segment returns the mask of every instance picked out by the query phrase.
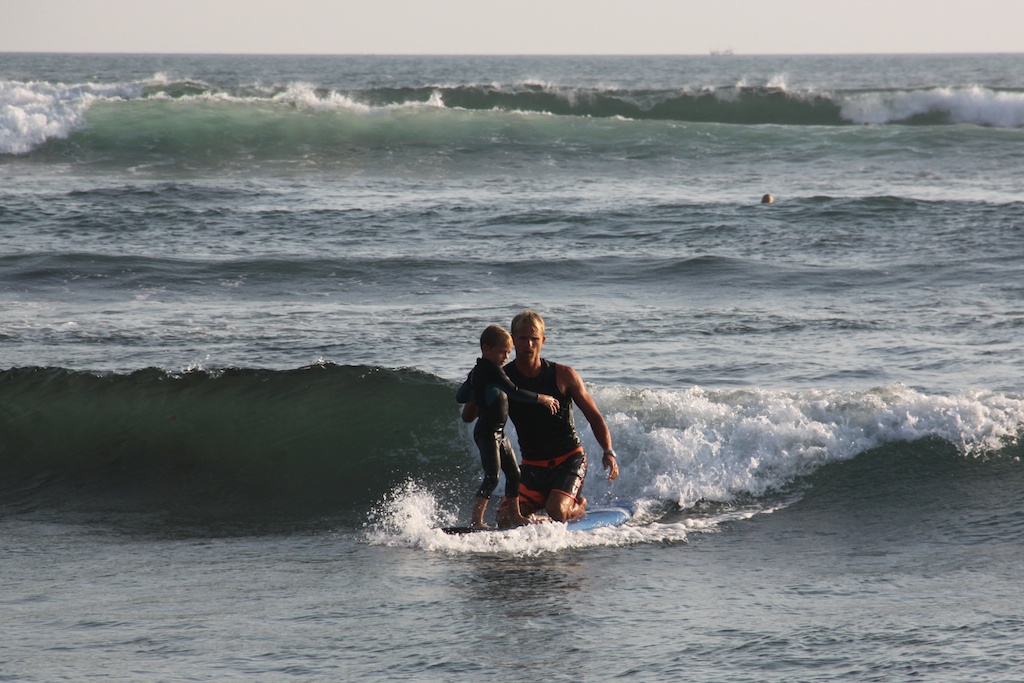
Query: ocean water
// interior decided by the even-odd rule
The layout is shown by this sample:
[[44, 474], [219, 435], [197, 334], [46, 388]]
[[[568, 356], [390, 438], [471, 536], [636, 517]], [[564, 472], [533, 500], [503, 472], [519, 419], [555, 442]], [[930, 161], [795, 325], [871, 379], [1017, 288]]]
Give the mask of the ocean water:
[[[769, 57], [311, 57], [0, 54], [0, 611], [0, 680], [470, 681], [514, 677], [561, 681], [1014, 681], [1024, 665], [1024, 601], [1018, 596], [1024, 550], [1024, 180], [1024, 55]], [[466, 521], [480, 471], [469, 428], [461, 423], [453, 392], [476, 360], [479, 331], [530, 307], [549, 325], [544, 355], [580, 371], [610, 426], [623, 474], [609, 484], [594, 462], [583, 492], [592, 503], [626, 501], [637, 513], [625, 527], [576, 533], [552, 523], [500, 533], [447, 537], [436, 527]], [[582, 418], [587, 449], [599, 450]]]

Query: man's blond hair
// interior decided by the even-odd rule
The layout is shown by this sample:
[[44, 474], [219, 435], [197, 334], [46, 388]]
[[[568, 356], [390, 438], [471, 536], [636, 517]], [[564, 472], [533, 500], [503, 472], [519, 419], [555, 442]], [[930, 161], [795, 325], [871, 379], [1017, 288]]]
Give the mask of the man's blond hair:
[[513, 336], [515, 335], [517, 328], [522, 325], [529, 324], [536, 328], [539, 332], [541, 337], [545, 337], [545, 324], [541, 316], [537, 313], [531, 310], [527, 310], [520, 313], [513, 318], [510, 328]]

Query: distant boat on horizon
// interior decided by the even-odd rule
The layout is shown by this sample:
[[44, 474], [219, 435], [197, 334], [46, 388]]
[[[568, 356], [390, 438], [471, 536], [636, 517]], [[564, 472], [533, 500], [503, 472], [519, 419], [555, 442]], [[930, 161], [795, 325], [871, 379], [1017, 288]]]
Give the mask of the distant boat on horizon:
[[731, 56], [735, 54], [733, 48], [728, 48], [719, 50], [712, 49], [709, 53], [713, 56]]

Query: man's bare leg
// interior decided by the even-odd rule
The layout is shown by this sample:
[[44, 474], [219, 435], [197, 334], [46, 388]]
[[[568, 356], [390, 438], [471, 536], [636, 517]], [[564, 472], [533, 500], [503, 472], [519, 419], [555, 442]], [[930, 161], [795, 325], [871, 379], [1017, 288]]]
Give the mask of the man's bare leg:
[[580, 518], [585, 514], [586, 504], [586, 499], [581, 496], [579, 499], [560, 491], [552, 491], [549, 496], [547, 502], [546, 509], [550, 517], [556, 521], [568, 522]]
[[524, 498], [518, 497], [513, 502], [503, 498], [497, 514], [497, 522], [498, 528], [504, 529], [531, 523], [536, 521], [532, 514], [534, 509], [532, 505], [523, 505]]
[[520, 499], [517, 497], [509, 500], [506, 509], [506, 522], [508, 527], [527, 525], [531, 523], [531, 519], [523, 515], [521, 509]]

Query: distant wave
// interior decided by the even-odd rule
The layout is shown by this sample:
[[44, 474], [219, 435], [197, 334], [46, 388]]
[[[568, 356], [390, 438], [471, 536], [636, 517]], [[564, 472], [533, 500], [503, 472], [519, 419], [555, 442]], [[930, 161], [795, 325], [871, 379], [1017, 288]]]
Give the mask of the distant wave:
[[[459, 419], [451, 383], [415, 370], [324, 364], [287, 371], [244, 369], [174, 373], [150, 369], [124, 374], [100, 374], [56, 368], [17, 368], [0, 372], [0, 431], [1, 511], [44, 504], [120, 500], [141, 510], [188, 509], [218, 515], [240, 510], [257, 515], [328, 513], [357, 517], [409, 481], [457, 504], [467, 499], [480, 474], [468, 430]], [[901, 386], [858, 392], [688, 391], [653, 391], [614, 387], [593, 387], [614, 435], [625, 475], [612, 487], [600, 476], [589, 477], [585, 492], [593, 501], [615, 496], [688, 507], [707, 501], [724, 502], [773, 494], [822, 469], [876, 451], [875, 458], [920, 458], [921, 449], [887, 449], [894, 444], [939, 443], [946, 456], [1011, 459], [1021, 457], [1024, 399], [990, 392], [934, 397]], [[582, 419], [584, 444], [593, 452], [597, 445]], [[931, 467], [926, 456], [913, 466]]]
[[[597, 89], [534, 83], [375, 89], [341, 92], [299, 83], [223, 90], [195, 80], [171, 80], [160, 74], [146, 81], [109, 85], [0, 81], [0, 154], [19, 155], [30, 153], [48, 141], [65, 140], [77, 133], [79, 145], [110, 151], [129, 143], [153, 148], [234, 143], [248, 149], [287, 144], [314, 145], [342, 140], [418, 140], [431, 135], [408, 118], [399, 123], [380, 116], [394, 111], [455, 110], [470, 112], [497, 112], [608, 119], [749, 125], [836, 126], [859, 124], [951, 125], [962, 124], [1006, 128], [1024, 128], [1024, 92], [977, 87], [933, 88], [923, 90], [821, 91], [743, 85], [677, 90]], [[339, 129], [338, 120], [293, 115], [333, 112], [360, 116]], [[452, 135], [465, 123], [458, 121]]]

